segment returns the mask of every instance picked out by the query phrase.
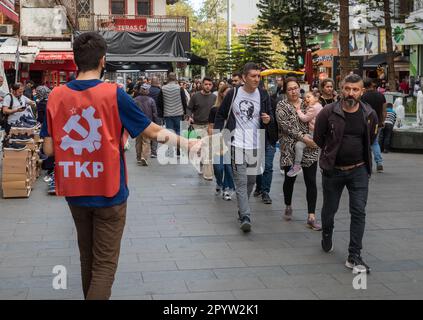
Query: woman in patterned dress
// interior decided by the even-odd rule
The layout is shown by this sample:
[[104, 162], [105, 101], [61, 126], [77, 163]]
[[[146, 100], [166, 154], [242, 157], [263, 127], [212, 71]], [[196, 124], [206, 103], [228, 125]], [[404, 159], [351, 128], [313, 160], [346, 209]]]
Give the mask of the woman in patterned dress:
[[315, 215], [315, 211], [317, 198], [317, 187], [316, 180], [318, 156], [318, 147], [310, 137], [306, 136], [309, 132], [308, 123], [302, 122], [297, 115], [297, 109], [301, 110], [305, 113], [306, 107], [300, 95], [300, 85], [296, 78], [287, 78], [287, 99], [280, 101], [276, 108], [276, 118], [279, 129], [279, 133], [281, 154], [280, 165], [285, 173], [285, 178], [283, 186], [284, 200], [286, 207], [284, 217], [287, 221], [292, 220], [292, 196], [296, 177], [288, 177], [286, 174], [294, 163], [295, 155], [295, 143], [302, 140], [307, 146], [304, 151], [303, 158], [301, 164], [303, 171], [306, 188], [306, 196], [308, 207], [307, 227], [320, 232], [321, 227], [317, 222]]

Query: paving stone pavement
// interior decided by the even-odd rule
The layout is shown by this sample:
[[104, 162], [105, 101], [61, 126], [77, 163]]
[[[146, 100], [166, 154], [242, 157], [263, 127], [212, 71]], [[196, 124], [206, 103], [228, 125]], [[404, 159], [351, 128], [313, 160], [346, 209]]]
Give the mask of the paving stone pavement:
[[[137, 167], [133, 148], [127, 153], [130, 193], [127, 215], [127, 222], [123, 238], [120, 261], [111, 299], [187, 299], [216, 300], [261, 299], [423, 299], [423, 155], [392, 153], [385, 155], [385, 173], [373, 175], [371, 179], [363, 256], [374, 271], [367, 277], [367, 290], [355, 290], [352, 285], [354, 275], [344, 267], [349, 237], [348, 199], [345, 192], [336, 218], [335, 235], [335, 252], [324, 254], [320, 247], [320, 233], [305, 228], [306, 208], [304, 181], [300, 175], [294, 193], [294, 219], [290, 223], [281, 219], [283, 207], [282, 184], [283, 178], [278, 169], [278, 153], [275, 159], [274, 179], [271, 194], [273, 205], [265, 205], [255, 198], [251, 199], [253, 227], [251, 234], [243, 234], [236, 220], [236, 200], [226, 202], [214, 195], [214, 183], [203, 180], [190, 165], [160, 165], [152, 159], [149, 167]], [[40, 177], [29, 199], [0, 199], [0, 299], [82, 299], [78, 252], [74, 225], [64, 199], [46, 195], [46, 185]], [[66, 290], [54, 290], [51, 285], [55, 275], [51, 272], [56, 264], [66, 266], [68, 275]], [[318, 172], [318, 215], [322, 204], [321, 180]]]

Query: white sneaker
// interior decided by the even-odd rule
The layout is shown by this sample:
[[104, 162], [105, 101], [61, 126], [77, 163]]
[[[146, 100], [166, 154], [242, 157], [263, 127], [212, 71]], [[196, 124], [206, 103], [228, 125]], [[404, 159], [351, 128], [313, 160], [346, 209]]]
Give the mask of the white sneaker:
[[232, 192], [228, 191], [225, 191], [223, 194], [223, 199], [226, 201], [231, 201], [232, 199]]

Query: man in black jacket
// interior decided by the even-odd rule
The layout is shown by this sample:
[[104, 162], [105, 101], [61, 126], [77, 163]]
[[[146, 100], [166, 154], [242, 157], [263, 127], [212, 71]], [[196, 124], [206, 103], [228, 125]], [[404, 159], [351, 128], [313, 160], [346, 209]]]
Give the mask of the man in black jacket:
[[321, 214], [323, 231], [322, 236], [322, 247], [325, 252], [333, 251], [333, 242], [332, 238], [334, 226], [334, 217], [338, 209], [339, 203], [344, 187], [348, 188], [351, 219], [350, 234], [349, 255], [345, 265], [350, 268], [360, 272], [370, 272], [370, 267], [361, 259], [362, 240], [365, 228], [365, 208], [367, 203], [369, 178], [372, 171], [371, 146], [377, 134], [378, 120], [376, 113], [371, 107], [360, 100], [364, 91], [362, 78], [354, 74], [346, 77], [343, 84], [342, 90], [343, 100], [326, 105], [316, 118], [314, 137], [314, 141], [322, 150], [320, 158], [320, 166], [322, 170], [323, 198], [323, 205]]
[[226, 129], [231, 132], [231, 160], [234, 172], [234, 180], [236, 189], [240, 227], [245, 233], [251, 231], [251, 211], [248, 201], [256, 181], [256, 175], [260, 173], [261, 169], [262, 156], [265, 150], [265, 137], [262, 133], [264, 129], [268, 135], [273, 137], [277, 136], [277, 126], [274, 119], [269, 95], [266, 91], [259, 89], [260, 77], [260, 67], [254, 63], [249, 63], [245, 64], [242, 76], [245, 86], [238, 87], [230, 91], [226, 96], [216, 116], [215, 121], [214, 128], [218, 130]]

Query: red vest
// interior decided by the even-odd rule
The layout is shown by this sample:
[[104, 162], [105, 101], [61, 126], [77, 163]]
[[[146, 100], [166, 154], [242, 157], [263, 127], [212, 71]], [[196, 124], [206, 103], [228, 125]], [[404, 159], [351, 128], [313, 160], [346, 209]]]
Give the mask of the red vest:
[[60, 196], [98, 196], [113, 197], [118, 193], [120, 184], [120, 163], [122, 127], [119, 115], [117, 101], [117, 88], [115, 84], [103, 83], [83, 91], [73, 91], [65, 85], [55, 88], [49, 96], [47, 110], [48, 127], [54, 144], [55, 160], [55, 172], [56, 194]]

